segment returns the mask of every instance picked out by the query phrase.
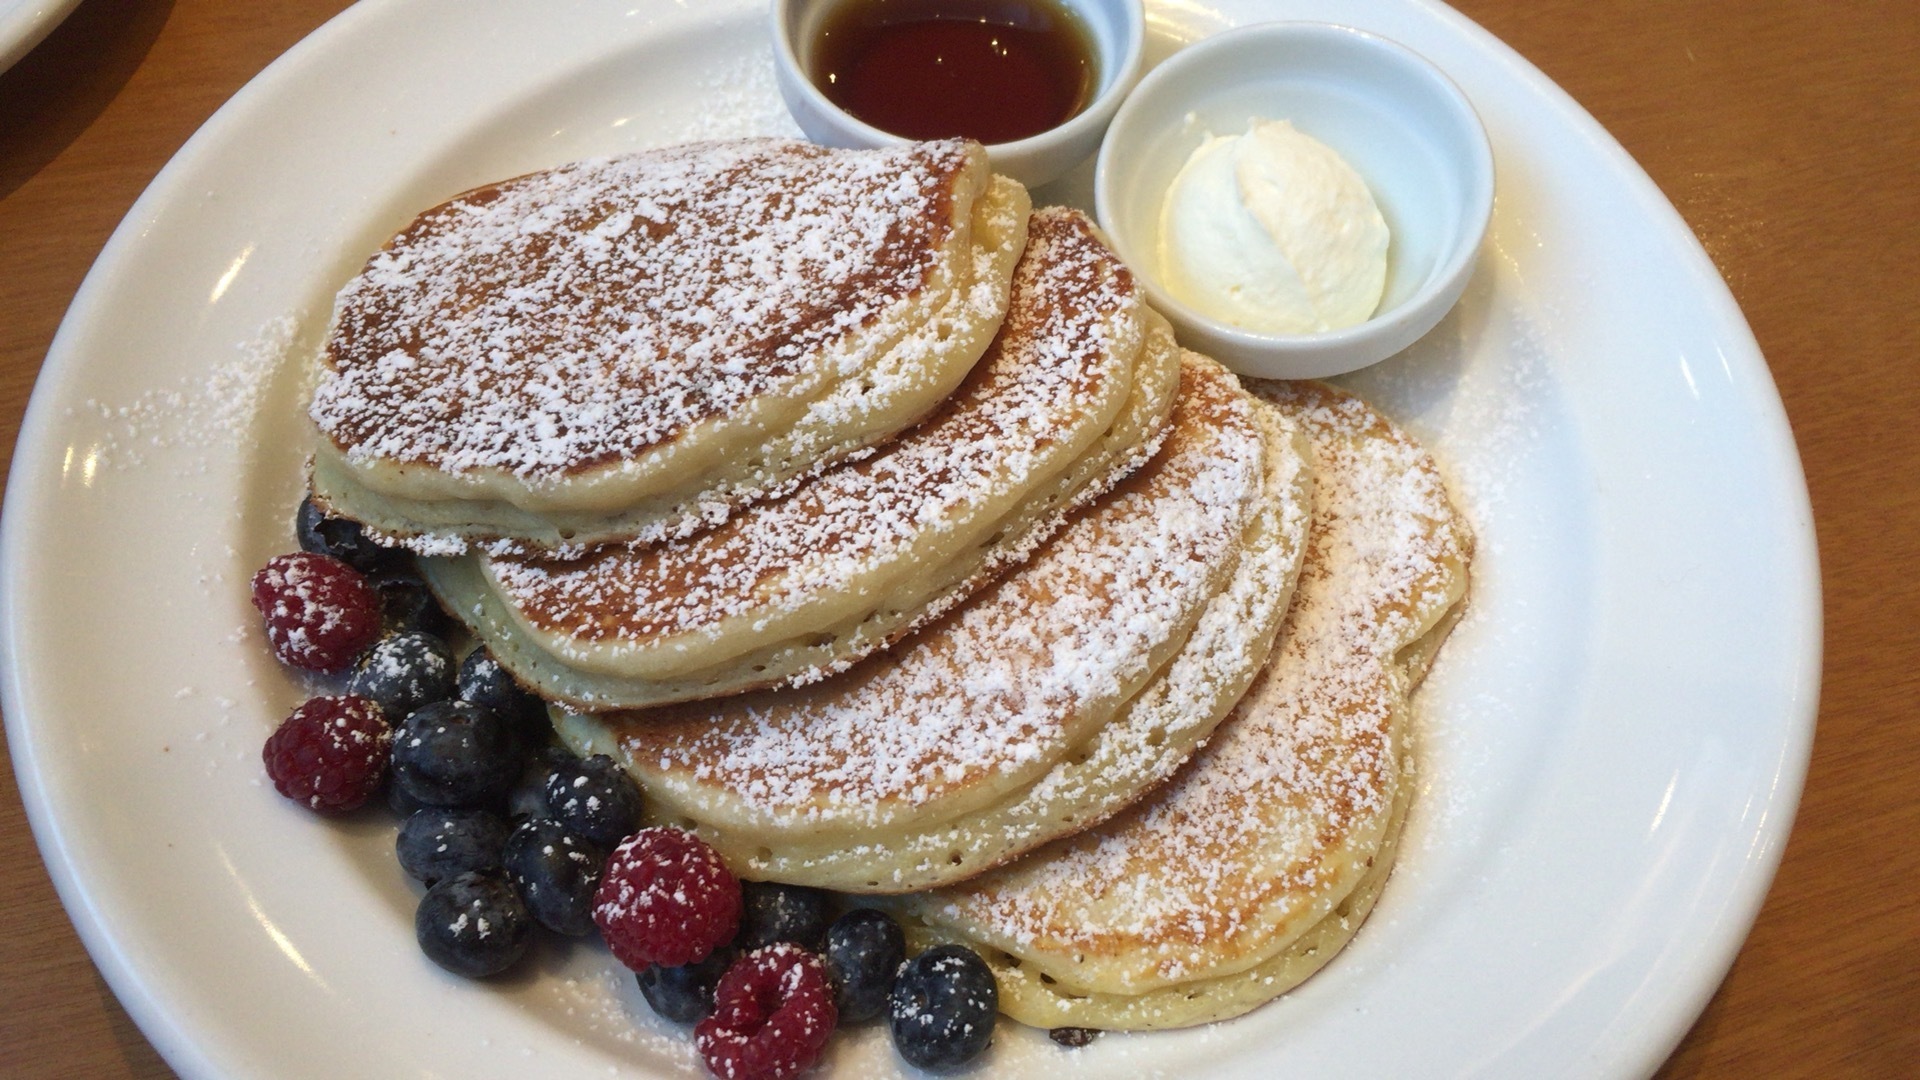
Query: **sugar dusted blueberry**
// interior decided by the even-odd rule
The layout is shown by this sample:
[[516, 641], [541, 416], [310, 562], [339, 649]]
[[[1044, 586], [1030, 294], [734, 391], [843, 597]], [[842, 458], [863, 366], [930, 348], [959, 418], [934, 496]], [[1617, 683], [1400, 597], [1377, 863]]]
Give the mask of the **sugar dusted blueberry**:
[[1101, 1034], [1100, 1030], [1081, 1027], [1057, 1027], [1049, 1030], [1048, 1034], [1050, 1039], [1060, 1046], [1077, 1049], [1089, 1045]]
[[521, 898], [505, 877], [497, 873], [467, 872], [439, 882], [427, 891], [416, 910], [416, 938], [424, 954], [447, 970], [473, 979], [497, 974], [511, 967], [526, 951], [531, 940], [533, 923]]
[[546, 790], [548, 807], [552, 815], [594, 843], [609, 847], [617, 845], [639, 827], [642, 807], [640, 791], [632, 779], [612, 758], [605, 755], [593, 755], [583, 759], [575, 758], [558, 764], [547, 780]]
[[595, 930], [591, 908], [607, 857], [606, 852], [570, 831], [567, 827], [551, 819], [531, 819], [516, 826], [506, 840], [503, 858], [507, 875], [520, 892], [535, 920], [553, 931], [570, 936], [584, 936]]
[[357, 661], [348, 680], [349, 692], [377, 701], [396, 725], [425, 705], [450, 698], [454, 690], [454, 666], [451, 651], [442, 639], [417, 630], [390, 634], [378, 640]]
[[549, 729], [545, 705], [539, 697], [524, 689], [498, 662], [489, 650], [483, 647], [470, 651], [460, 664], [457, 676], [457, 693], [460, 698], [492, 709], [510, 722], [520, 727], [538, 742], [545, 742]]
[[309, 497], [302, 500], [296, 512], [295, 525], [296, 539], [302, 551], [334, 557], [365, 574], [400, 560], [402, 552], [379, 545], [366, 535], [360, 523], [345, 518], [327, 515]]
[[819, 951], [833, 917], [828, 895], [822, 890], [802, 886], [768, 882], [744, 882], [742, 924], [737, 946], [743, 951], [749, 951], [781, 941], [791, 942], [813, 951]]
[[842, 915], [827, 930], [823, 957], [836, 989], [836, 1003], [844, 1022], [868, 1020], [887, 1012], [892, 984], [905, 958], [905, 939], [901, 927], [887, 913], [871, 908], [859, 908]]
[[716, 985], [737, 955], [731, 948], [722, 948], [700, 961], [673, 967], [652, 965], [638, 972], [636, 978], [643, 995], [657, 1014], [676, 1023], [694, 1023], [706, 1017], [713, 1010]]
[[396, 853], [403, 870], [411, 877], [427, 885], [471, 871], [493, 871], [501, 869], [503, 852], [510, 830], [505, 820], [486, 810], [427, 807], [414, 812], [403, 822], [396, 839]]
[[553, 816], [547, 803], [546, 790], [548, 779], [556, 769], [573, 761], [575, 756], [562, 747], [549, 745], [540, 747], [529, 755], [520, 777], [507, 796], [507, 815], [514, 823], [537, 818], [549, 818]]
[[522, 746], [507, 725], [489, 710], [458, 700], [434, 702], [413, 712], [399, 730], [393, 743], [393, 777], [410, 796], [429, 806], [458, 807], [494, 807], [502, 802], [523, 768]]
[[961, 945], [941, 945], [921, 953], [902, 968], [891, 992], [890, 1018], [895, 1047], [904, 1059], [917, 1067], [936, 1070], [959, 1068], [977, 1057], [991, 1044], [998, 1004], [997, 984], [990, 968], [975, 952]]
[[368, 580], [381, 598], [384, 624], [390, 632], [419, 631], [442, 637], [452, 628], [453, 622], [433, 595], [413, 563], [411, 557], [401, 557], [368, 573]]

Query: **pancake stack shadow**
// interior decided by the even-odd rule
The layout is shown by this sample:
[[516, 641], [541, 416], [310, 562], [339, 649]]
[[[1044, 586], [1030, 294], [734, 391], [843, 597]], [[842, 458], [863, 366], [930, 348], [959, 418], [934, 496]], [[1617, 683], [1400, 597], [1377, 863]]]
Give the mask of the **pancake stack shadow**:
[[1356, 397], [1322, 385], [1250, 384], [1178, 344], [1089, 219], [1072, 209], [1033, 209], [1019, 184], [992, 175], [978, 145], [955, 141], [868, 152], [751, 139], [686, 146], [566, 166], [468, 192], [417, 217], [341, 291], [310, 411], [318, 436], [311, 474], [315, 502], [414, 553], [437, 596], [520, 682], [551, 702], [557, 734], [577, 752], [610, 754], [640, 782], [651, 819], [697, 832], [742, 876], [866, 894], [903, 916], [920, 942], [962, 941], [995, 966], [1004, 1012], [1039, 1027], [1165, 1028], [1237, 1016], [1307, 978], [1355, 932], [1387, 879], [1410, 792], [1406, 704], [1465, 598], [1471, 542], [1424, 451]]

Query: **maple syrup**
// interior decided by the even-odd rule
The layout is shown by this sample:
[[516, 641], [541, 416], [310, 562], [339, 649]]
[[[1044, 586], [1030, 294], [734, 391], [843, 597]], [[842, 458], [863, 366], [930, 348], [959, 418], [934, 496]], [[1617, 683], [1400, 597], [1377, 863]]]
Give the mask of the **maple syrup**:
[[966, 137], [988, 144], [1013, 142], [1056, 127], [1089, 105], [1097, 76], [1089, 36], [1075, 15], [1049, 0], [844, 0], [825, 19], [813, 53], [812, 80], [833, 103], [867, 124], [910, 139]]

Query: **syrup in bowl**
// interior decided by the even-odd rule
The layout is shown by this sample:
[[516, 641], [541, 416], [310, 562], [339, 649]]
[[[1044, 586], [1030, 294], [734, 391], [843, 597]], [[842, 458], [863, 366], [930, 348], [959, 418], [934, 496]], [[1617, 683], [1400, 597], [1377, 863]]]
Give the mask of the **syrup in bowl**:
[[844, 0], [820, 24], [809, 73], [816, 86], [835, 105], [871, 126], [911, 139], [971, 138], [988, 145], [1014, 142], [1054, 128], [1088, 107], [1099, 80], [1089, 35], [1076, 16], [1050, 0]]

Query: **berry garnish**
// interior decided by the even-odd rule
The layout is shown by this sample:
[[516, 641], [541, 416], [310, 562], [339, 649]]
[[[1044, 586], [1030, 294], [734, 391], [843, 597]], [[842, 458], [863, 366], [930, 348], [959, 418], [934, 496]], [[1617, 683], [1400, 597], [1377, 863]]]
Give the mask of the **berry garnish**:
[[707, 1016], [713, 1010], [716, 985], [738, 955], [730, 948], [721, 948], [700, 961], [676, 967], [650, 966], [635, 975], [644, 997], [657, 1014], [676, 1023], [693, 1023]]
[[422, 809], [428, 808], [426, 804], [415, 798], [404, 789], [398, 782], [387, 784], [387, 804], [390, 811], [403, 820]]
[[729, 968], [716, 987], [714, 1010], [694, 1028], [696, 1045], [710, 1071], [726, 1080], [786, 1080], [816, 1063], [838, 1020], [826, 971], [818, 957], [790, 943], [779, 943], [742, 956]]
[[1058, 1027], [1048, 1030], [1049, 1038], [1057, 1044], [1068, 1048], [1081, 1048], [1090, 1044], [1101, 1034], [1100, 1030], [1081, 1027]]
[[503, 859], [508, 878], [516, 886], [535, 920], [557, 933], [581, 937], [594, 931], [592, 906], [607, 856], [602, 849], [571, 832], [565, 825], [551, 819], [534, 819], [516, 826], [506, 840]]
[[895, 981], [891, 996], [891, 1029], [897, 1051], [911, 1064], [926, 1069], [951, 1069], [966, 1064], [987, 1048], [992, 1038], [998, 1002], [997, 983], [985, 962], [969, 948], [948, 944], [926, 950], [903, 967]]
[[453, 624], [409, 559], [397, 559], [368, 573], [369, 582], [381, 597], [384, 623], [391, 632], [418, 631], [444, 637]]
[[348, 681], [349, 692], [377, 701], [396, 725], [422, 706], [453, 697], [455, 670], [451, 651], [441, 638], [419, 631], [408, 631], [389, 635], [378, 640], [357, 661]]
[[[546, 784], [554, 770], [572, 762], [575, 757], [563, 747], [547, 745], [541, 747], [529, 756], [521, 775], [507, 796], [507, 815], [515, 823], [531, 819], [545, 819], [553, 816], [547, 803]], [[610, 848], [613, 844], [601, 845]]]
[[422, 951], [440, 966], [456, 974], [477, 978], [504, 972], [525, 953], [532, 936], [532, 922], [520, 896], [506, 879], [497, 873], [467, 872], [439, 882], [425, 893], [416, 912], [416, 937]]
[[[511, 722], [544, 739], [548, 730], [546, 707], [541, 699], [525, 689], [498, 663], [489, 650], [483, 647], [472, 650], [462, 661], [457, 674], [457, 693], [460, 698], [492, 709]], [[608, 844], [617, 842], [621, 837], [614, 837]]]
[[261, 612], [270, 644], [279, 661], [306, 670], [328, 672], [344, 669], [380, 633], [381, 617], [379, 597], [361, 573], [341, 561], [326, 555], [302, 552], [274, 557], [251, 581], [252, 603]]
[[638, 829], [642, 808], [641, 793], [631, 777], [608, 755], [593, 755], [584, 759], [568, 758], [556, 764], [546, 783], [547, 804], [551, 815], [593, 842], [610, 848]]
[[389, 764], [392, 730], [373, 701], [350, 697], [315, 697], [297, 708], [266, 741], [262, 755], [269, 776], [280, 793], [322, 813], [343, 813], [360, 807], [378, 788]]
[[743, 951], [751, 951], [779, 941], [787, 941], [816, 952], [820, 949], [832, 916], [827, 894], [820, 889], [769, 882], [744, 882], [743, 887], [743, 908], [741, 929], [736, 944]]
[[485, 810], [426, 807], [410, 814], [400, 828], [396, 841], [396, 853], [403, 870], [414, 879], [430, 886], [442, 880], [470, 871], [496, 871], [502, 869], [503, 852], [510, 830], [504, 819]]
[[593, 918], [616, 959], [637, 972], [651, 965], [679, 966], [700, 960], [734, 937], [741, 917], [741, 885], [712, 848], [693, 835], [677, 829], [658, 827], [641, 830], [621, 843], [610, 856], [595, 898]]
[[846, 912], [827, 929], [823, 957], [836, 989], [836, 1004], [844, 1022], [856, 1022], [871, 1019], [887, 1011], [891, 988], [906, 954], [903, 930], [886, 913], [868, 907]]
[[302, 500], [296, 513], [295, 530], [300, 548], [304, 551], [334, 557], [366, 574], [398, 561], [402, 555], [400, 551], [381, 546], [366, 536], [360, 523], [344, 518], [328, 516], [309, 497]]
[[428, 806], [485, 807], [498, 805], [522, 772], [522, 745], [506, 724], [490, 711], [460, 700], [433, 702], [411, 713], [395, 737], [393, 751], [394, 779], [408, 794]]

